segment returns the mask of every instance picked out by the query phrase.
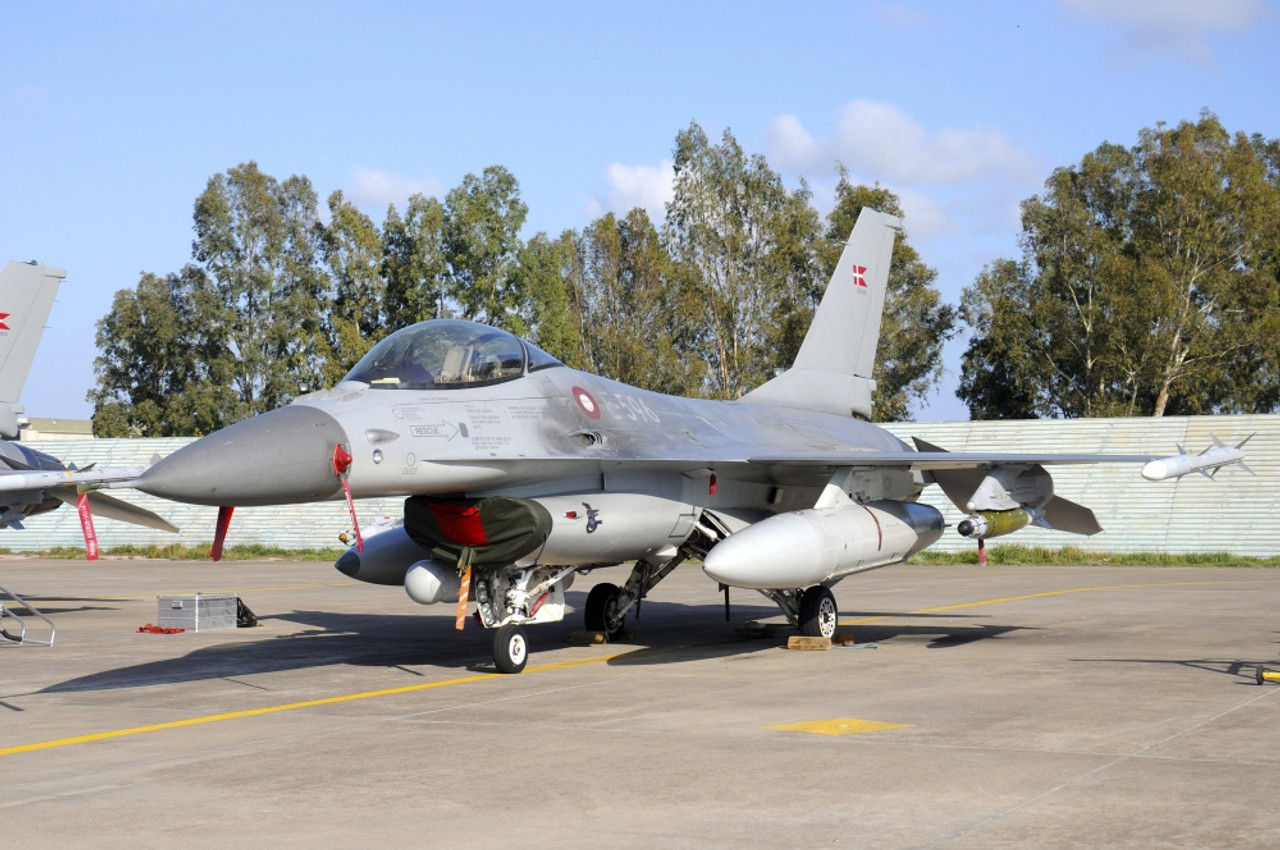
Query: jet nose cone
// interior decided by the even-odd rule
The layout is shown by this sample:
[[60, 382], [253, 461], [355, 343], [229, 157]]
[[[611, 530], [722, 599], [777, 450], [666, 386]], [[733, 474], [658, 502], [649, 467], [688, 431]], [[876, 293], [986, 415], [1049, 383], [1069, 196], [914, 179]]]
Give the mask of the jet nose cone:
[[147, 469], [135, 485], [141, 491], [164, 498], [194, 504], [248, 506], [309, 502], [330, 498], [341, 492], [341, 483], [333, 468], [334, 445], [349, 443], [345, 431], [333, 417], [313, 406], [291, 405], [240, 422], [193, 442]]

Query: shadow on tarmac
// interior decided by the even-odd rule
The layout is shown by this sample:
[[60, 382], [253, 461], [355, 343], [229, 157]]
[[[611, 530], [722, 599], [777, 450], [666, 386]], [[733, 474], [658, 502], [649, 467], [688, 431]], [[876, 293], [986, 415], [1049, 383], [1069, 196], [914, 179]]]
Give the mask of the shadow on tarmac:
[[[297, 611], [258, 615], [262, 623], [283, 622], [302, 626], [300, 630], [255, 639], [254, 628], [198, 633], [203, 642], [226, 636], [227, 641], [186, 650], [182, 655], [108, 670], [48, 686], [41, 692], [56, 693], [126, 689], [337, 666], [398, 668], [410, 672], [422, 666], [492, 673], [492, 633], [472, 622], [459, 634], [451, 616]], [[765, 637], [740, 637], [734, 630], [751, 619], [781, 619], [773, 605], [734, 605], [732, 623], [726, 623], [721, 604], [694, 605], [644, 600], [639, 619], [629, 616], [626, 624], [644, 636], [642, 642], [610, 644], [609, 649], [620, 654], [606, 662], [618, 666], [668, 664], [692, 660], [744, 656], [785, 645], [785, 631]], [[897, 638], [933, 637], [927, 648], [944, 649], [997, 638], [1027, 628], [1009, 625], [973, 625], [971, 616], [849, 612], [846, 617], [878, 616], [938, 620], [938, 625], [860, 624], [840, 629], [852, 632], [860, 643], [884, 643]], [[572, 631], [581, 628], [580, 611], [570, 611], [564, 621], [527, 628], [535, 666], [539, 650], [564, 648]], [[179, 652], [189, 635], [156, 635], [139, 639], [170, 641]], [[947, 619], [961, 619], [965, 623], [947, 624]]]

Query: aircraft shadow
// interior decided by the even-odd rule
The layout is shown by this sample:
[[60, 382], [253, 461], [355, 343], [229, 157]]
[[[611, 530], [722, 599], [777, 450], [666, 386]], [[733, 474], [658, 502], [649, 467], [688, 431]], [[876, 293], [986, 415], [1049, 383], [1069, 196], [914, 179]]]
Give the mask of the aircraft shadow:
[[[229, 642], [199, 647], [177, 656], [109, 670], [51, 685], [43, 691], [49, 693], [122, 689], [250, 676], [256, 674], [321, 668], [329, 666], [405, 667], [425, 664], [463, 668], [471, 659], [489, 657], [492, 635], [475, 626], [458, 634], [451, 618], [377, 614], [345, 614], [315, 611], [294, 611], [276, 614], [258, 614], [266, 624], [274, 619], [308, 626], [301, 632], [253, 639], [256, 629], [237, 629]], [[182, 641], [183, 635], [155, 636], [158, 641]]]
[[[258, 615], [263, 622], [280, 621], [304, 627], [289, 634], [256, 637], [254, 629], [235, 629], [234, 640], [192, 649], [178, 656], [108, 670], [50, 685], [41, 692], [56, 693], [140, 688], [160, 685], [239, 678], [258, 674], [341, 666], [396, 668], [417, 676], [414, 667], [427, 666], [471, 672], [491, 672], [492, 632], [472, 623], [459, 634], [452, 617], [298, 610]], [[774, 605], [733, 605], [731, 622], [725, 622], [722, 604], [695, 605], [645, 600], [638, 618], [629, 615], [627, 622], [637, 638], [611, 645], [621, 654], [607, 662], [614, 665], [668, 664], [686, 660], [745, 655], [785, 645], [784, 631], [763, 638], [741, 637], [736, 631], [749, 620], [781, 619]], [[904, 636], [935, 636], [928, 648], [946, 648], [998, 637], [1024, 627], [995, 625], [973, 626], [899, 626], [876, 623], [846, 627], [861, 642], [883, 642]], [[527, 628], [535, 667], [540, 649], [563, 648], [569, 641], [570, 633], [583, 628], [581, 610], [570, 610], [562, 622]], [[155, 636], [156, 641], [184, 639], [177, 636]], [[940, 620], [955, 615], [936, 615]]]
[[[627, 666], [676, 663], [684, 660], [729, 657], [785, 647], [787, 639], [795, 631], [784, 627], [750, 635], [725, 634], [722, 621], [718, 633], [708, 634], [708, 629], [699, 630], [704, 640], [691, 642], [686, 640], [693, 635], [685, 631], [685, 641], [656, 643], [637, 647], [634, 651], [609, 660], [610, 665]], [[840, 632], [851, 632], [860, 645], [886, 643], [896, 638], [933, 636], [933, 640], [926, 645], [927, 649], [948, 649], [984, 640], [995, 639], [1014, 632], [1033, 630], [1028, 627], [1005, 625], [964, 626], [950, 629], [928, 626], [862, 625], [854, 628], [841, 627]], [[619, 648], [629, 645], [623, 642], [616, 644]]]
[[[119, 599], [91, 597], [70, 597], [62, 595], [52, 596], [40, 596], [20, 594], [21, 598], [35, 607], [42, 613], [49, 616], [57, 614], [68, 614], [91, 611], [113, 611], [119, 609]], [[17, 611], [20, 616], [27, 616], [28, 612], [24, 605], [19, 604], [8, 598], [2, 598], [0, 602], [8, 609]], [[73, 605], [66, 603], [101, 603]], [[60, 603], [56, 605], [48, 603]]]
[[1083, 663], [1108, 663], [1126, 665], [1144, 665], [1177, 666], [1238, 679], [1237, 684], [1256, 686], [1256, 671], [1258, 667], [1268, 670], [1280, 670], [1280, 659], [1258, 660], [1222, 659], [1152, 659], [1130, 658], [1075, 658], [1071, 661]]

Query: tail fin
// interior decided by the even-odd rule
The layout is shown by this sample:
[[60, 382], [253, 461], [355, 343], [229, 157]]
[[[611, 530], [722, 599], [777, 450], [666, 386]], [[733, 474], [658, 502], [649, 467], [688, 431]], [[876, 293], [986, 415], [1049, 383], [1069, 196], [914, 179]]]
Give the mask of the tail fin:
[[875, 385], [872, 378], [894, 239], [901, 226], [899, 218], [863, 207], [791, 369], [742, 397], [749, 402], [871, 418], [871, 395]]
[[58, 288], [67, 273], [61, 269], [29, 263], [9, 262], [0, 273], [0, 435], [11, 438], [18, 437], [18, 418], [25, 411], [19, 401]]

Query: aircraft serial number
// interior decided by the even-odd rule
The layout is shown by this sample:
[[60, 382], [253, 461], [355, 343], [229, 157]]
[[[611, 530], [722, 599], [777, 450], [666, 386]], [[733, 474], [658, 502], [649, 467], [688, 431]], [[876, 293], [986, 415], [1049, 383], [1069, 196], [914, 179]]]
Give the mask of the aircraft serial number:
[[641, 399], [618, 392], [603, 395], [604, 404], [612, 416], [619, 419], [625, 418], [634, 421], [646, 421], [654, 423], [660, 423], [660, 417]]

